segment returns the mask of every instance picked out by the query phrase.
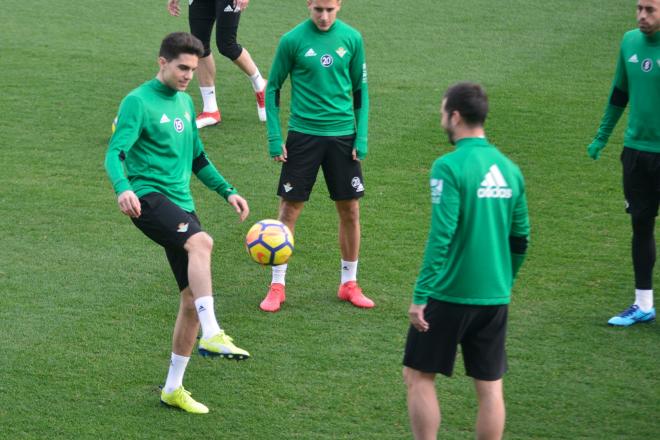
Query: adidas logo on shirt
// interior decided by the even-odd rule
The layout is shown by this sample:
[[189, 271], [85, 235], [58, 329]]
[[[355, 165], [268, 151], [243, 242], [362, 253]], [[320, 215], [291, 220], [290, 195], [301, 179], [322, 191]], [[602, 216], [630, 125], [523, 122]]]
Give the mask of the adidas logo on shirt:
[[161, 125], [162, 124], [165, 123], [170, 122], [170, 119], [168, 118], [166, 114], [163, 114], [160, 120]]
[[639, 62], [637, 54], [633, 54], [628, 60], [628, 62], [633, 63], [637, 63]]
[[311, 48], [305, 53], [305, 57], [312, 57], [317, 55], [315, 51]]
[[489, 169], [488, 173], [485, 175], [484, 179], [481, 183], [481, 187], [477, 190], [477, 196], [480, 198], [505, 198], [507, 199], [512, 197], [512, 191], [509, 187], [497, 165], [493, 164]]

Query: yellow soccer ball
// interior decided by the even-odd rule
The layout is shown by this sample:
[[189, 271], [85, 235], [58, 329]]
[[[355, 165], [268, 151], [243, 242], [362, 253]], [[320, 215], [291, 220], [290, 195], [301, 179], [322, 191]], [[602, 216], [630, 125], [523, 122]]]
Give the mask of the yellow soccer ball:
[[254, 224], [247, 233], [245, 242], [248, 253], [253, 260], [258, 263], [264, 265], [278, 265], [285, 264], [293, 253], [294, 247], [294, 239], [292, 234], [288, 227], [283, 223], [277, 220], [269, 219], [265, 219]]

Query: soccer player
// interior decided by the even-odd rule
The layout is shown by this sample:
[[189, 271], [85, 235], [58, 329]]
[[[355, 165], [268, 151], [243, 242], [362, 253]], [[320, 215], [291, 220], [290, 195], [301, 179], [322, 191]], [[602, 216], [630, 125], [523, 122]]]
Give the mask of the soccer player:
[[[335, 203], [339, 218], [339, 240], [341, 252], [341, 281], [337, 297], [358, 307], [371, 308], [375, 303], [363, 294], [356, 279], [360, 243], [359, 199], [364, 193], [364, 185], [360, 162], [367, 153], [368, 94], [366, 68], [363, 41], [359, 32], [337, 18], [342, 0], [307, 0], [310, 19], [301, 23], [282, 37], [275, 54], [266, 93], [268, 140], [270, 156], [282, 164], [277, 194], [281, 197], [278, 218], [293, 231], [297, 220], [312, 190], [319, 168], [322, 167], [330, 196]], [[263, 311], [276, 312], [285, 298], [285, 277], [287, 264], [273, 267], [271, 288], [260, 306]], [[281, 87], [289, 74], [291, 79], [291, 105], [286, 144], [283, 144], [279, 116]]]
[[[259, 120], [265, 123], [266, 115], [264, 93], [267, 82], [261, 75], [249, 52], [236, 41], [241, 12], [248, 8], [249, 0], [188, 0], [189, 6], [189, 24], [191, 33], [201, 40], [204, 46], [204, 52], [199, 61], [198, 77], [203, 104], [203, 111], [196, 117], [196, 123], [198, 128], [215, 125], [221, 122], [221, 115], [217, 102], [215, 87], [216, 68], [210, 45], [211, 35], [214, 24], [216, 24], [216, 42], [219, 52], [240, 68], [248, 77], [255, 93]], [[167, 8], [171, 16], [179, 16], [181, 11], [178, 0], [168, 0]]]
[[204, 52], [202, 43], [191, 34], [179, 32], [167, 35], [161, 43], [158, 60], [159, 70], [155, 78], [143, 84], [128, 94], [120, 105], [116, 130], [110, 141], [105, 160], [105, 167], [118, 198], [119, 207], [146, 236], [163, 247], [180, 291], [180, 307], [174, 328], [170, 368], [160, 397], [163, 403], [193, 413], [208, 413], [208, 408], [192, 398], [181, 384], [201, 323], [202, 335], [198, 345], [200, 354], [241, 360], [249, 357], [249, 353], [233, 344], [232, 339], [220, 327], [215, 317], [210, 266], [213, 240], [202, 228], [196, 214], [190, 188], [190, 178], [193, 173], [208, 187], [224, 198], [236, 210], [242, 222], [249, 213], [248, 204], [223, 177], [207, 157], [194, 122], [194, 108], [192, 100], [185, 91]]
[[637, 323], [652, 322], [656, 316], [653, 300], [653, 269], [656, 258], [656, 248], [654, 232], [660, 197], [660, 0], [638, 0], [637, 5], [638, 28], [624, 34], [619, 53], [615, 76], [607, 105], [596, 136], [587, 149], [589, 157], [598, 159], [627, 104], [630, 103], [628, 124], [624, 137], [624, 146], [621, 158], [623, 173], [623, 190], [626, 201], [626, 211], [631, 215], [632, 231], [632, 257], [635, 285], [635, 301], [631, 306], [608, 321], [609, 325], [626, 327]]
[[441, 110], [441, 123], [456, 150], [436, 160], [432, 167], [430, 181], [432, 214], [430, 230], [423, 261], [409, 310], [410, 326], [405, 350], [403, 375], [407, 388], [408, 410], [415, 440], [435, 439], [440, 425], [440, 409], [435, 390], [435, 374], [452, 375], [458, 343], [461, 345], [466, 374], [474, 379], [479, 406], [476, 427], [477, 439], [500, 439], [503, 433], [505, 418], [502, 378], [507, 368], [505, 341], [510, 292], [518, 270], [523, 262], [528, 242], [529, 226], [524, 180], [519, 168], [485, 139], [484, 124], [488, 110], [487, 96], [480, 85], [472, 83], [458, 83], [447, 90], [443, 98]]

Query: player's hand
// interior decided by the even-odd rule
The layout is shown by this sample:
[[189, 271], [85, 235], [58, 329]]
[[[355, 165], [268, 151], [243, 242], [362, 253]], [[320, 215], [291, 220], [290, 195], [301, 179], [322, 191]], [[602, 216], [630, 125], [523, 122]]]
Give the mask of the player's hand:
[[118, 200], [118, 204], [120, 209], [124, 214], [129, 216], [133, 218], [138, 218], [141, 214], [141, 206], [140, 202], [138, 198], [134, 192], [130, 190], [126, 190], [119, 195]]
[[234, 0], [234, 12], [237, 13], [242, 11], [246, 9], [249, 3], [249, 0]]
[[232, 194], [227, 199], [228, 203], [234, 207], [236, 211], [239, 215], [241, 222], [245, 220], [249, 214], [249, 207], [247, 201], [238, 194]]
[[601, 152], [605, 146], [606, 144], [599, 140], [595, 139], [587, 148], [587, 152], [590, 157], [595, 160], [599, 159]]
[[429, 330], [429, 326], [428, 322], [424, 318], [424, 312], [426, 305], [421, 305], [411, 304], [408, 312], [409, 316], [410, 322], [417, 330], [421, 332], [425, 332]]
[[355, 161], [360, 161], [357, 156], [357, 150], [354, 148], [352, 151], [352, 159]]
[[286, 162], [287, 160], [287, 150], [285, 144], [282, 144], [282, 154], [279, 155], [274, 157], [273, 159], [277, 162]]
[[169, 14], [173, 16], [178, 17], [179, 16], [181, 11], [180, 8], [179, 4], [179, 0], [168, 0], [167, 7]]

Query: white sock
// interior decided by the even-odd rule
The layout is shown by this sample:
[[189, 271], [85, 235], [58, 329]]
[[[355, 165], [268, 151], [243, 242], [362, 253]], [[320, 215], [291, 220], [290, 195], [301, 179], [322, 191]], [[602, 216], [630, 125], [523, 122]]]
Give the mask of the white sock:
[[649, 312], [653, 307], [653, 290], [647, 290], [635, 289], [635, 300], [634, 304], [638, 306], [641, 311], [645, 313]]
[[215, 91], [215, 86], [209, 87], [200, 87], [200, 90], [203, 101], [203, 112], [208, 112], [212, 113], [218, 111], [218, 108]]
[[216, 319], [214, 311], [214, 301], [213, 296], [209, 295], [195, 299], [195, 304], [202, 331], [202, 338], [209, 338], [220, 332], [220, 327]]
[[271, 284], [278, 283], [284, 285], [285, 285], [285, 278], [288, 265], [289, 264], [281, 264], [283, 265], [272, 266], [272, 280]]
[[171, 356], [171, 361], [164, 389], [165, 393], [170, 393], [182, 386], [182, 382], [185, 371], [190, 357], [183, 356], [172, 353]]
[[356, 281], [357, 277], [357, 270], [358, 262], [357, 260], [353, 262], [346, 261], [342, 259], [341, 262], [341, 284], [351, 281]]
[[261, 75], [258, 69], [257, 69], [254, 75], [249, 76], [249, 78], [252, 84], [253, 89], [256, 93], [264, 89], [266, 85], [266, 81], [264, 79]]

